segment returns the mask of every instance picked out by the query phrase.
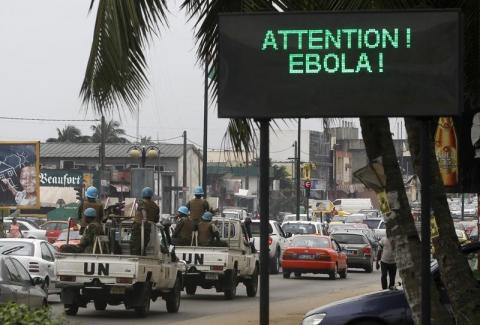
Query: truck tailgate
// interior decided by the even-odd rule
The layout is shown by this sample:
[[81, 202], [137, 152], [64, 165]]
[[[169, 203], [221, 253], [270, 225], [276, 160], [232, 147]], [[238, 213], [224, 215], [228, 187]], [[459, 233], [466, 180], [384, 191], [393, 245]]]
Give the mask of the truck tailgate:
[[178, 258], [186, 262], [187, 266], [187, 270], [190, 266], [194, 265], [198, 271], [210, 271], [212, 266], [225, 266], [227, 262], [228, 254], [228, 248], [204, 247], [200, 247], [180, 246], [176, 248], [176, 254]]

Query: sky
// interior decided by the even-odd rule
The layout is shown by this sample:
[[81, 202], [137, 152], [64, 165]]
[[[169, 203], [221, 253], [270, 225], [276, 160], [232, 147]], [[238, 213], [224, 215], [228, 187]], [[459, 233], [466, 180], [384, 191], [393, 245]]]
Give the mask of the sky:
[[[94, 25], [95, 12], [88, 13], [89, 0], [18, 0], [14, 1], [3, 1], [0, 16], [0, 116], [9, 117], [71, 119], [94, 119], [98, 117], [85, 110], [80, 101], [79, 92], [89, 54]], [[151, 86], [144, 101], [140, 105], [140, 135], [162, 140], [177, 137], [186, 129], [189, 141], [201, 145], [203, 137], [203, 70], [197, 63], [193, 22], [188, 22], [184, 11], [179, 10], [180, 1], [169, 0], [169, 27], [162, 28], [161, 35], [153, 40], [147, 54]], [[69, 122], [43, 122], [0, 120], [3, 140], [45, 140], [56, 135], [56, 128], [62, 128]], [[221, 145], [228, 120], [217, 118], [216, 106], [212, 105], [209, 110], [208, 147], [219, 149]], [[113, 115], [114, 119], [121, 120], [122, 126], [130, 136], [136, 136], [136, 114], [125, 112]], [[302, 121], [302, 129], [322, 130], [322, 119], [309, 119]], [[75, 122], [84, 134], [90, 134], [90, 122]], [[278, 125], [284, 129], [296, 129], [296, 123], [287, 121]], [[167, 142], [180, 143], [181, 139], [175, 139]], [[282, 135], [277, 132], [273, 137]]]

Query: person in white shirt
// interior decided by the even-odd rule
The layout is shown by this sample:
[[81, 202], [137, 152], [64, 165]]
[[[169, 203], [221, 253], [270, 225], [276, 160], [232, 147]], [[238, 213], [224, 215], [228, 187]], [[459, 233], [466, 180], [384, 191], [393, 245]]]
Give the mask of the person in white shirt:
[[[381, 280], [382, 288], [385, 289], [389, 288], [391, 289], [395, 287], [395, 280], [397, 268], [396, 265], [394, 253], [392, 245], [391, 240], [385, 237], [380, 240], [380, 248], [377, 255], [376, 267], [377, 271], [381, 265]], [[389, 279], [387, 287], [387, 274]]]

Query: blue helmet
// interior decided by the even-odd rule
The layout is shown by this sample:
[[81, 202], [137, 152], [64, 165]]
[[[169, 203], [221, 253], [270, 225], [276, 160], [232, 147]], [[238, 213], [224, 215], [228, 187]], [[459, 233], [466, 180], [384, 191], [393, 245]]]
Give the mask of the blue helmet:
[[204, 194], [203, 188], [200, 186], [196, 186], [198, 187], [195, 187], [194, 191], [194, 195], [197, 196], [203, 196]]
[[177, 211], [181, 214], [187, 216], [188, 216], [189, 212], [189, 210], [186, 206], [182, 206], [180, 207], [179, 207]]
[[96, 210], [93, 208], [86, 208], [84, 212], [84, 216], [88, 218], [95, 218], [96, 216]]
[[207, 211], [202, 215], [201, 219], [202, 217], [202, 220], [207, 221], [211, 221], [213, 216], [213, 214], [211, 212]]
[[153, 189], [149, 187], [145, 187], [142, 191], [142, 198], [152, 198], [153, 194]]
[[98, 195], [98, 191], [96, 187], [92, 186], [91, 186], [89, 187], [88, 187], [85, 194], [87, 198], [97, 199]]

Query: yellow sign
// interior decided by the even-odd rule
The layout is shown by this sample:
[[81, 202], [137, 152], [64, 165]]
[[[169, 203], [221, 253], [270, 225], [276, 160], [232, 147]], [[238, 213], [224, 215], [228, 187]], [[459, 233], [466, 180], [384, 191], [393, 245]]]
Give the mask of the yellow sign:
[[377, 193], [377, 197], [379, 202], [380, 207], [380, 211], [384, 214], [390, 213], [391, 211], [387, 195], [385, 191], [382, 191]]
[[438, 227], [436, 222], [435, 217], [436, 216], [432, 215], [430, 220], [431, 232], [431, 238], [435, 238], [439, 236], [439, 232]]

